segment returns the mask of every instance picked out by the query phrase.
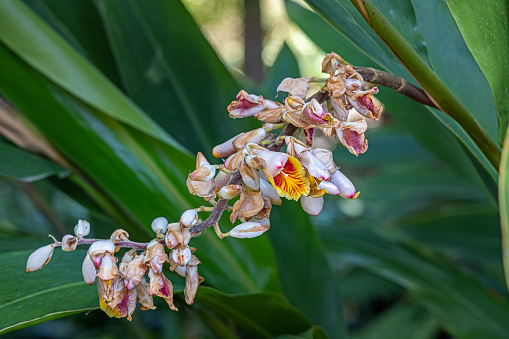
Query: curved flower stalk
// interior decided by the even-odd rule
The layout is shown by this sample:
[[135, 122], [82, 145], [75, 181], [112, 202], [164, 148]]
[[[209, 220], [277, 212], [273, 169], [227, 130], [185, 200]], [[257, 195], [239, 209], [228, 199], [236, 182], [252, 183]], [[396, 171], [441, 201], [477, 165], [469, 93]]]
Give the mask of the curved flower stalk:
[[[378, 120], [383, 109], [373, 97], [379, 90], [375, 87], [366, 89], [362, 76], [350, 65], [346, 65], [339, 55], [330, 52], [323, 61], [322, 70], [330, 76], [323, 80], [323, 89], [306, 99], [311, 78], [284, 79], [276, 91], [289, 93], [281, 103], [242, 91], [228, 107], [230, 118], [253, 117], [265, 123], [259, 128], [239, 134], [214, 147], [212, 155], [223, 160], [218, 164], [211, 164], [202, 152], [197, 153], [196, 166], [189, 174], [186, 183], [190, 193], [203, 198], [211, 206], [203, 206], [185, 211], [177, 222], [169, 223], [165, 217], [155, 218], [150, 225], [156, 237], [147, 243], [132, 242], [124, 230], [116, 230], [109, 239], [87, 239], [91, 224], [81, 219], [74, 229], [75, 235], [66, 235], [61, 242], [56, 241], [35, 251], [28, 259], [26, 272], [38, 270], [48, 263], [56, 247], [61, 247], [63, 251], [73, 251], [81, 244], [90, 244], [82, 266], [83, 279], [90, 285], [97, 283], [100, 308], [111, 317], [131, 319], [138, 301], [142, 310], [154, 309], [153, 296], [163, 298], [170, 309], [178, 311], [174, 304], [172, 283], [165, 275], [164, 265], [169, 263], [169, 271], [174, 272], [186, 278], [185, 303], [192, 304], [199, 285], [204, 280], [198, 273], [199, 258], [195, 255], [196, 248], [189, 246], [190, 240], [212, 225], [219, 238], [230, 237], [245, 239], [261, 236], [270, 229], [270, 215], [273, 205], [282, 205], [282, 198], [299, 201], [304, 211], [311, 215], [318, 215], [323, 209], [325, 193], [355, 200], [359, 194], [352, 182], [337, 168], [330, 150], [319, 145], [336, 145], [340, 143], [356, 156], [368, 150], [364, 134], [368, 126], [366, 119]], [[224, 211], [230, 211], [230, 230], [223, 234], [218, 223]], [[119, 264], [116, 255], [122, 247], [131, 249], [122, 258]], [[201, 221], [199, 213], [211, 212], [207, 220]], [[279, 130], [279, 135], [272, 133]]]

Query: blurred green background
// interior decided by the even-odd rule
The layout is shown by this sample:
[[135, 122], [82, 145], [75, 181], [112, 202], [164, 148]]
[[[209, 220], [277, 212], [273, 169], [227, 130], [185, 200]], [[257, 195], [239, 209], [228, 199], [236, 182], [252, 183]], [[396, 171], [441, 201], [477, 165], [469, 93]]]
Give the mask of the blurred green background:
[[[378, 98], [386, 109], [381, 119], [368, 128], [369, 150], [357, 158], [339, 146], [334, 152], [335, 161], [362, 194], [354, 201], [328, 195], [322, 214], [309, 218], [295, 201], [287, 201], [272, 210], [271, 230], [257, 239], [218, 239], [212, 230], [191, 241], [202, 264], [198, 267], [205, 280], [192, 307], [185, 304], [182, 293], [183, 280], [167, 271], [175, 285], [177, 312], [171, 312], [159, 301], [157, 311], [135, 311], [132, 322], [108, 318], [98, 308], [96, 289], [82, 282], [80, 267], [86, 249], [64, 254], [57, 249], [51, 262], [42, 270], [28, 275], [23, 271], [29, 253], [48, 242], [48, 232], [58, 237], [71, 232], [78, 219], [90, 220], [94, 237], [106, 237], [117, 228], [125, 228], [136, 242], [151, 240], [150, 221], [160, 215], [175, 222], [184, 210], [203, 203], [188, 193], [184, 182], [199, 150], [212, 162], [211, 148], [235, 134], [259, 126], [254, 119], [229, 120], [226, 108], [241, 88], [273, 100], [276, 87], [284, 77], [321, 76], [321, 59], [332, 50], [354, 65], [382, 69], [414, 83], [419, 76], [406, 69], [348, 1], [214, 0], [74, 0], [7, 0], [0, 3], [0, 270], [0, 331], [7, 338], [270, 338], [509, 338], [509, 300], [504, 277], [497, 187], [498, 173], [472, 139], [452, 118], [381, 86]], [[372, 2], [436, 76], [441, 79], [495, 142], [499, 137], [497, 116], [504, 106], [493, 98], [494, 84], [476, 62], [457, 25], [463, 17], [443, 0], [394, 2], [381, 0]], [[507, 18], [484, 17], [492, 26]], [[222, 231], [229, 227], [225, 218]]]

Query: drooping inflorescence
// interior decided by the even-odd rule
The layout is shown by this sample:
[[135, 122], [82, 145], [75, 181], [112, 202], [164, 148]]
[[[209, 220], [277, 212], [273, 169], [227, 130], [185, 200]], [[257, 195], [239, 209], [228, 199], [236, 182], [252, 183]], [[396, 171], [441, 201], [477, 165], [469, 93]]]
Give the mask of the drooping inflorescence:
[[[340, 143], [356, 156], [367, 151], [367, 141], [364, 136], [367, 126], [365, 118], [377, 120], [383, 109], [371, 96], [379, 92], [376, 87], [363, 90], [365, 84], [361, 76], [337, 54], [331, 53], [322, 61], [322, 71], [329, 74], [329, 78], [285, 78], [276, 90], [290, 94], [281, 103], [242, 91], [228, 107], [230, 118], [253, 117], [265, 123], [260, 128], [239, 134], [212, 149], [213, 157], [223, 158], [222, 164], [212, 165], [202, 153], [198, 153], [195, 170], [190, 173], [186, 183], [190, 193], [204, 198], [211, 206], [203, 206], [185, 211], [178, 222], [170, 223], [163, 217], [155, 218], [151, 226], [157, 237], [147, 243], [131, 242], [126, 231], [118, 229], [108, 239], [85, 239], [90, 231], [90, 223], [80, 219], [74, 230], [75, 236], [66, 234], [61, 241], [40, 248], [31, 254], [27, 262], [26, 272], [38, 270], [49, 262], [55, 247], [61, 246], [63, 251], [73, 251], [80, 244], [90, 244], [82, 266], [84, 280], [89, 286], [97, 282], [100, 308], [111, 317], [126, 317], [130, 320], [139, 300], [142, 310], [154, 309], [153, 295], [163, 298], [172, 310], [177, 310], [173, 303], [173, 283], [163, 274], [163, 263], [170, 263], [170, 270], [186, 278], [184, 295], [187, 303], [192, 304], [199, 285], [204, 279], [197, 274], [199, 261], [194, 254], [196, 249], [189, 246], [190, 239], [212, 225], [219, 237], [254, 238], [269, 230], [272, 205], [282, 205], [282, 198], [300, 200], [302, 208], [311, 215], [318, 215], [324, 206], [323, 194], [339, 195], [348, 199], [355, 199], [359, 194], [350, 180], [340, 171], [334, 161], [330, 148]], [[241, 222], [226, 233], [221, 232], [218, 221], [224, 211], [229, 211], [231, 223]], [[322, 88], [308, 99], [309, 82], [323, 82]], [[123, 255], [119, 266], [116, 254], [122, 247], [131, 249]], [[198, 212], [212, 212], [204, 222], [199, 219]], [[271, 133], [281, 129], [279, 135]], [[171, 251], [166, 254], [165, 246]]]

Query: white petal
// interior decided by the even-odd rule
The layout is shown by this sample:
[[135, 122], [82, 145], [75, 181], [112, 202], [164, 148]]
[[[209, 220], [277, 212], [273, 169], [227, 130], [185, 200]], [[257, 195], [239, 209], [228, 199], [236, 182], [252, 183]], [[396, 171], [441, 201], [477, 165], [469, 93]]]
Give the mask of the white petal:
[[261, 179], [260, 180], [260, 188], [262, 195], [266, 196], [270, 200], [272, 204], [277, 205], [281, 205], [282, 203], [281, 199], [276, 190], [268, 181]]
[[323, 197], [314, 198], [305, 196], [302, 196], [300, 199], [301, 205], [304, 211], [309, 214], [312, 215], [317, 215], [321, 212], [323, 207], [324, 201]]
[[180, 247], [172, 250], [171, 254], [172, 258], [175, 263], [180, 266], [184, 266], [188, 264], [191, 259], [192, 255], [192, 254], [188, 246], [185, 247], [187, 248], [181, 249]]
[[158, 217], [152, 221], [151, 226], [152, 230], [157, 234], [159, 233], [164, 234], [166, 233], [167, 229], [168, 222], [166, 218], [162, 217]]
[[50, 244], [42, 247], [33, 252], [29, 257], [27, 261], [26, 272], [32, 272], [40, 269], [48, 263], [52, 256], [54, 248], [54, 244]]
[[82, 272], [84, 280], [88, 285], [92, 285], [94, 282], [96, 278], [96, 270], [93, 263], [90, 258], [88, 254], [87, 254], [84, 259], [82, 266]]
[[268, 227], [263, 225], [259, 222], [246, 222], [236, 226], [229, 232], [229, 236], [237, 238], [251, 238], [258, 237], [269, 229]]
[[279, 152], [263, 151], [254, 150], [255, 153], [264, 160], [265, 160], [267, 165], [263, 170], [267, 176], [273, 177], [279, 174], [288, 160], [288, 155], [284, 153]]
[[322, 188], [326, 190], [328, 194], [335, 195], [339, 195], [340, 193], [340, 191], [338, 187], [330, 182], [326, 181], [322, 181], [318, 186], [320, 188]]

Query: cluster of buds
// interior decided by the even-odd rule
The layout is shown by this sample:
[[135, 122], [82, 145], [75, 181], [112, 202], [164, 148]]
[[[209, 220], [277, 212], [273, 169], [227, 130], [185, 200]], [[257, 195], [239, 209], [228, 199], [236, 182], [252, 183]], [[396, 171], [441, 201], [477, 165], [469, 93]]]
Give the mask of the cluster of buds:
[[[56, 247], [60, 247], [64, 251], [72, 251], [82, 244], [90, 244], [82, 266], [83, 279], [87, 284], [92, 285], [97, 282], [100, 308], [111, 317], [122, 318], [126, 317], [129, 321], [139, 301], [141, 310], [155, 309], [153, 295], [163, 298], [171, 309], [177, 311], [173, 301], [173, 287], [171, 282], [163, 273], [163, 263], [169, 263], [169, 269], [184, 277], [186, 282], [184, 293], [186, 303], [193, 304], [198, 287], [204, 279], [199, 276], [197, 266], [200, 262], [194, 254], [195, 249], [188, 245], [191, 235], [188, 228], [198, 222], [196, 210], [187, 210], [182, 216], [179, 222], [171, 224], [163, 217], [156, 218], [151, 226], [156, 234], [156, 238], [147, 243], [133, 242], [129, 240], [129, 235], [125, 230], [119, 229], [114, 232], [109, 239], [85, 239], [90, 231], [89, 221], [79, 220], [74, 230], [75, 235], [65, 235], [60, 243], [54, 238], [54, 243], [40, 248], [31, 254], [27, 262], [26, 272], [32, 272], [40, 269], [49, 262]], [[115, 255], [122, 248], [130, 248], [123, 256], [119, 265], [117, 266], [118, 259]], [[165, 251], [165, 246], [171, 250], [169, 256]]]
[[[174, 311], [172, 284], [163, 273], [163, 263], [170, 263], [170, 270], [186, 278], [184, 295], [187, 303], [192, 304], [199, 285], [204, 279], [199, 276], [197, 266], [200, 262], [194, 254], [195, 248], [189, 246], [190, 239], [212, 225], [219, 237], [254, 238], [269, 230], [272, 205], [282, 205], [282, 198], [300, 201], [303, 210], [312, 215], [318, 215], [322, 210], [326, 193], [354, 200], [359, 194], [350, 180], [342, 173], [334, 162], [331, 150], [322, 145], [342, 144], [356, 157], [367, 150], [367, 141], [364, 136], [367, 126], [365, 118], [377, 120], [383, 109], [371, 96], [379, 92], [376, 87], [364, 90], [363, 77], [334, 52], [323, 59], [322, 71], [329, 74], [329, 78], [285, 78], [276, 90], [289, 93], [281, 103], [242, 91], [228, 107], [230, 118], [254, 117], [264, 123], [260, 128], [239, 134], [212, 149], [212, 156], [223, 159], [221, 164], [212, 165], [202, 153], [198, 153], [195, 170], [189, 174], [186, 184], [191, 194], [204, 198], [210, 205], [184, 211], [179, 222], [169, 223], [164, 217], [156, 218], [151, 225], [157, 237], [148, 243], [132, 243], [124, 230], [116, 230], [108, 240], [85, 239], [91, 229], [88, 222], [80, 220], [75, 228], [75, 236], [67, 235], [60, 241], [43, 247], [32, 253], [27, 262], [27, 272], [38, 270], [50, 260], [55, 247], [60, 246], [65, 251], [71, 251], [81, 244], [90, 244], [82, 269], [85, 282], [91, 285], [97, 281], [101, 309], [112, 317], [126, 317], [130, 320], [138, 300], [143, 310], [154, 309], [152, 297], [156, 295], [164, 299]], [[230, 223], [241, 222], [226, 233], [221, 232], [218, 221], [224, 211], [230, 211]], [[323, 82], [322, 88], [308, 99], [307, 95], [310, 81]], [[116, 254], [122, 247], [131, 249], [124, 254], [118, 268]], [[197, 212], [212, 212], [202, 223]], [[171, 252], [166, 255], [164, 244]], [[281, 130], [278, 136], [271, 132]]]

